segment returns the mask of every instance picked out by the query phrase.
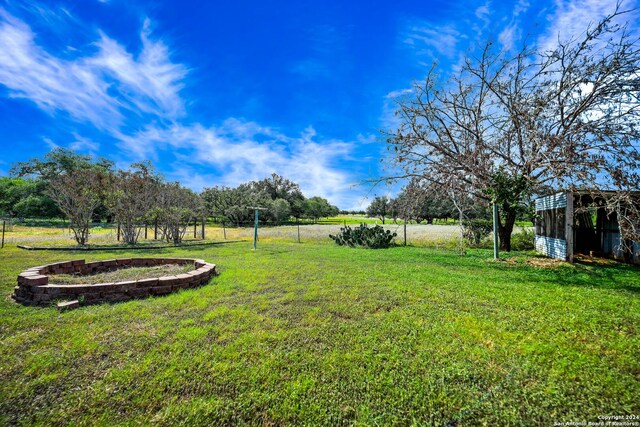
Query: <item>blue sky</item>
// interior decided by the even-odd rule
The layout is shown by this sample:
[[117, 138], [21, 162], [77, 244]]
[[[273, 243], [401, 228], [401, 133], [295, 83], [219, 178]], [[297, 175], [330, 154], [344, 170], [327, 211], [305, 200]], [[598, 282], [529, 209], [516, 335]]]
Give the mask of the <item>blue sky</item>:
[[[134, 161], [150, 159], [168, 180], [178, 180], [195, 190], [214, 185], [234, 185], [277, 173], [298, 182], [307, 196], [321, 195], [345, 210], [366, 205], [369, 186], [357, 184], [384, 174], [380, 161], [386, 150], [380, 130], [393, 128], [393, 100], [422, 78], [435, 59], [444, 73], [456, 66], [465, 52], [490, 38], [505, 49], [517, 48], [523, 37], [540, 46], [552, 45], [555, 39], [577, 33], [613, 9], [615, 0], [499, 1], [243, 1], [179, 1], [96, 0], [39, 2], [0, 0], [0, 175], [6, 175], [12, 163], [39, 156], [58, 146], [109, 158], [124, 168]], [[384, 194], [386, 188], [376, 188], [375, 194]]]

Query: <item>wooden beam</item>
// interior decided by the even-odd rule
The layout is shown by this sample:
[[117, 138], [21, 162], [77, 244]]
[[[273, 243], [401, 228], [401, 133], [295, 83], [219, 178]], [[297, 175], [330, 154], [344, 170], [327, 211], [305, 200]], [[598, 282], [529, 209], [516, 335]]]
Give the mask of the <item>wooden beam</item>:
[[566, 198], [565, 227], [566, 253], [566, 261], [573, 263], [574, 261], [574, 196], [572, 192], [568, 191], [566, 193]]

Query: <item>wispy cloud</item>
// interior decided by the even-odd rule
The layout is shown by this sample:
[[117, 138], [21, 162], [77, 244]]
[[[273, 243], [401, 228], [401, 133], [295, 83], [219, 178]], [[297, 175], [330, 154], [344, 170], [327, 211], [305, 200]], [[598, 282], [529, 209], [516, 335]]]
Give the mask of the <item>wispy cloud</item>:
[[184, 104], [179, 94], [184, 85], [182, 83], [188, 71], [183, 65], [171, 62], [169, 48], [161, 41], [153, 41], [150, 37], [150, 21], [146, 18], [141, 34], [142, 50], [137, 57], [128, 52], [118, 43], [101, 32], [100, 40], [96, 43], [100, 53], [86, 61], [97, 73], [101, 72], [113, 78], [120, 96], [126, 100], [126, 104], [129, 108], [171, 119], [184, 115]]
[[508, 51], [513, 49], [516, 43], [522, 36], [520, 23], [516, 21], [513, 21], [505, 27], [498, 35], [498, 41], [502, 46], [503, 49]]
[[398, 101], [411, 96], [414, 92], [414, 90], [410, 88], [392, 91], [384, 95], [382, 113], [380, 119], [380, 121], [384, 131], [393, 131], [397, 130], [400, 124], [400, 120], [395, 113], [398, 108]]
[[522, 29], [523, 25], [522, 20], [522, 15], [526, 13], [529, 10], [530, 4], [528, 0], [519, 0], [513, 8], [510, 19], [498, 35], [498, 41], [504, 50], [512, 50], [518, 42], [522, 40]]
[[62, 147], [70, 149], [75, 151], [82, 152], [86, 152], [96, 154], [100, 148], [100, 144], [88, 138], [82, 136], [76, 132], [72, 132], [73, 140], [67, 143], [55, 143], [52, 139], [48, 137], [44, 137], [43, 140], [49, 149], [54, 149]]
[[490, 2], [488, 2], [476, 8], [475, 13], [476, 18], [482, 21], [485, 25], [489, 24], [490, 20], [491, 11], [490, 8]]
[[[348, 156], [353, 149], [353, 143], [337, 140], [317, 140], [317, 134], [311, 126], [298, 136], [287, 136], [271, 128], [252, 122], [229, 118], [219, 126], [206, 127], [198, 123], [190, 125], [173, 124], [167, 127], [149, 126], [134, 135], [121, 137], [121, 148], [137, 158], [154, 158], [170, 152], [175, 156], [180, 167], [170, 174], [184, 178], [182, 171], [186, 168], [191, 176], [187, 179], [193, 187], [210, 186], [222, 184], [234, 186], [249, 180], [261, 179], [275, 172], [299, 183], [304, 193], [308, 195], [320, 195], [341, 206], [348, 206], [354, 197], [349, 191], [356, 178], [337, 168], [337, 162]], [[205, 179], [197, 170], [211, 170], [215, 171], [216, 180]]]
[[71, 150], [82, 152], [88, 152], [97, 153], [100, 147], [99, 143], [88, 138], [82, 136], [76, 132], [73, 132], [74, 139], [68, 146]]
[[95, 45], [98, 49], [97, 53], [72, 59], [62, 59], [36, 43], [36, 35], [28, 25], [0, 8], [0, 83], [7, 87], [11, 97], [28, 99], [50, 114], [65, 112], [78, 121], [89, 122], [104, 130], [115, 130], [123, 123], [124, 113], [150, 113], [162, 118], [175, 118], [183, 113], [184, 107], [179, 95], [187, 70], [183, 65], [171, 63], [169, 49], [160, 41], [150, 40], [149, 21], [145, 22], [141, 35], [143, 50], [135, 57], [114, 40], [102, 33]]
[[[248, 120], [231, 118], [217, 124], [188, 121], [187, 101], [180, 95], [188, 73], [188, 68], [171, 60], [171, 49], [161, 39], [152, 36], [150, 19], [145, 20], [140, 33], [141, 49], [136, 53], [102, 31], [97, 31], [88, 51], [73, 46], [63, 52], [42, 46], [34, 28], [0, 8], [0, 84], [5, 86], [10, 97], [27, 99], [52, 116], [68, 115], [71, 138], [56, 137], [43, 139], [49, 147], [63, 146], [79, 151], [97, 154], [104, 146], [80, 132], [73, 130], [74, 126], [89, 123], [95, 126], [110, 144], [114, 141], [120, 150], [119, 159], [127, 158], [128, 162], [145, 159], [156, 160], [168, 178], [176, 179], [197, 190], [204, 186], [233, 185], [255, 179], [261, 179], [275, 172], [299, 183], [305, 194], [322, 196], [341, 207], [352, 207], [358, 197], [350, 188], [358, 179], [343, 166], [355, 147], [371, 141], [369, 137], [358, 136], [355, 142], [320, 138], [311, 125], [298, 135], [288, 135], [276, 129]], [[320, 39], [314, 53], [320, 57], [332, 51], [325, 46], [339, 44], [340, 38], [327, 29]]]
[[[544, 49], [550, 50], [556, 47], [558, 40], [566, 40], [577, 37], [583, 34], [589, 26], [594, 24], [615, 10], [618, 0], [555, 0], [555, 10], [546, 17], [549, 22], [548, 30], [538, 39], [538, 45]], [[622, 4], [622, 9], [632, 9], [636, 6], [634, 1], [627, 1]]]
[[28, 99], [34, 102], [42, 109], [50, 113], [63, 110], [77, 120], [88, 121], [101, 128], [112, 126], [120, 122], [122, 117], [118, 110], [117, 104], [107, 93], [109, 85], [98, 76], [81, 60], [75, 62], [62, 60], [50, 54], [35, 43], [35, 35], [26, 24], [0, 9], [0, 83], [8, 87], [10, 97]]
[[449, 25], [434, 25], [426, 22], [422, 22], [411, 26], [405, 35], [404, 39], [404, 43], [414, 49], [419, 55], [426, 55], [435, 58], [442, 56], [449, 58], [456, 56], [458, 53], [458, 44], [462, 38], [466, 40], [467, 36], [459, 31], [453, 24]]
[[311, 80], [335, 78], [342, 72], [350, 68], [350, 58], [345, 51], [345, 47], [348, 37], [347, 33], [329, 25], [316, 25], [307, 29], [306, 34], [308, 42], [308, 48], [304, 56], [294, 61], [290, 67], [290, 72]]

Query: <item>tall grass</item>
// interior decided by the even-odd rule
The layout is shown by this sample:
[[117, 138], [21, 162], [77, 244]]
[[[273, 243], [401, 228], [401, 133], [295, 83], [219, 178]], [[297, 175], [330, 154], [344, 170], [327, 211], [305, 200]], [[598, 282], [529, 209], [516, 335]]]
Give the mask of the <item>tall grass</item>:
[[249, 242], [230, 245], [152, 250], [147, 256], [198, 257], [217, 264], [221, 274], [205, 286], [158, 298], [82, 308], [61, 314], [52, 308], [27, 308], [9, 301], [18, 273], [28, 267], [61, 260], [90, 256], [90, 260], [141, 255], [133, 252], [58, 253], [22, 251], [11, 245], [0, 252], [0, 369], [0, 424], [45, 425], [149, 425], [410, 425], [551, 425], [555, 422], [597, 421], [599, 415], [640, 414], [640, 276], [638, 268], [618, 264], [598, 265], [555, 264], [551, 269], [530, 266], [531, 256], [520, 253], [518, 262], [493, 262], [488, 250], [471, 250], [462, 258], [455, 251], [411, 246], [375, 251], [335, 246], [328, 238], [299, 243], [265, 236], [255, 252]]

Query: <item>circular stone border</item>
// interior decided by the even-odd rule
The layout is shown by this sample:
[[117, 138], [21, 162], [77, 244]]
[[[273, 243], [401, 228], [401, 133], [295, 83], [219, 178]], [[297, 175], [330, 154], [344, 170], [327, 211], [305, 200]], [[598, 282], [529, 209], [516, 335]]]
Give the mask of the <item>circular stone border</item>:
[[[193, 288], [207, 283], [213, 275], [217, 275], [216, 265], [200, 259], [168, 258], [128, 258], [92, 262], [86, 263], [84, 259], [56, 263], [31, 268], [19, 274], [12, 298], [20, 304], [38, 306], [48, 306], [57, 301], [65, 301], [58, 304], [58, 308], [77, 308], [81, 300], [83, 304], [96, 304], [106, 302], [118, 302], [155, 295], [164, 295], [183, 289]], [[170, 264], [184, 265], [194, 263], [195, 270], [179, 275], [119, 282], [73, 285], [49, 284], [49, 274], [72, 274], [91, 275], [131, 267], [146, 267]]]

